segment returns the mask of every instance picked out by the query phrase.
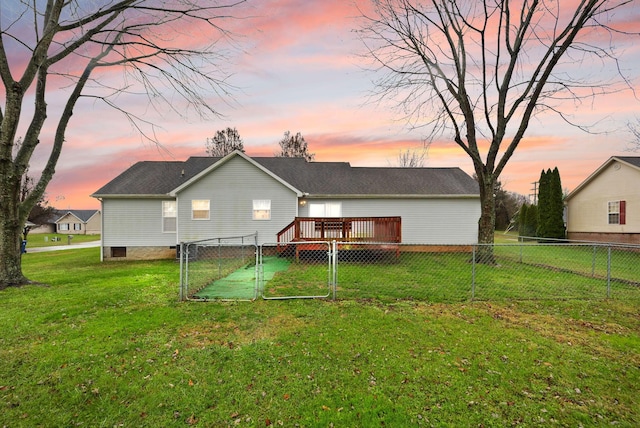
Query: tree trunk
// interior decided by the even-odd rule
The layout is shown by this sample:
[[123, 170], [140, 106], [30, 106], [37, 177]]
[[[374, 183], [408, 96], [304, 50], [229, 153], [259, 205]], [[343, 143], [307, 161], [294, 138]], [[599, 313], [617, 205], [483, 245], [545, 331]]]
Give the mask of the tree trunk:
[[0, 236], [0, 290], [10, 286], [22, 285], [28, 282], [22, 273], [21, 258], [21, 235], [24, 225], [19, 213], [19, 209], [16, 203], [16, 198], [9, 196], [13, 193], [11, 187], [15, 187], [15, 183], [4, 183], [9, 184], [2, 192], [0, 199]]
[[480, 190], [481, 212], [478, 228], [478, 249], [476, 253], [476, 262], [487, 264], [495, 264], [495, 259], [493, 251], [495, 224], [495, 208], [494, 181], [492, 176], [478, 176]]

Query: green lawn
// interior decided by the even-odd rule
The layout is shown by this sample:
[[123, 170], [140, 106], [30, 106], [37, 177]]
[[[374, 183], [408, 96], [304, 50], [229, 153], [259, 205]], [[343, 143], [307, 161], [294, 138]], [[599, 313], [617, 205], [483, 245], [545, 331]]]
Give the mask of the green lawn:
[[[32, 233], [27, 235], [27, 248], [41, 247], [52, 246], [67, 245], [69, 241], [67, 234], [36, 234]], [[72, 235], [71, 244], [98, 241], [102, 237], [99, 235]]]
[[[638, 426], [640, 422], [640, 310], [636, 301], [596, 299], [590, 300], [499, 301], [452, 303], [378, 299], [261, 301], [234, 303], [178, 302], [178, 264], [174, 261], [99, 263], [99, 248], [24, 255], [25, 274], [47, 285], [34, 285], [0, 291], [0, 323], [4, 326], [0, 341], [0, 426], [22, 427], [45, 426], [325, 426], [348, 427], [393, 426]], [[397, 281], [414, 287], [408, 274]], [[510, 280], [515, 287], [524, 277], [512, 275]]]

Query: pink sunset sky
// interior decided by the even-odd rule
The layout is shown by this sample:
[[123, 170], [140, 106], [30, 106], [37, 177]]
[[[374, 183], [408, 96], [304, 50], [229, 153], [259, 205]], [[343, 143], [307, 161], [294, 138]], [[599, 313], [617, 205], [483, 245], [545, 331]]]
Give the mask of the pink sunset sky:
[[[409, 128], [391, 108], [367, 102], [374, 77], [359, 54], [364, 50], [356, 34], [358, 11], [351, 2], [339, 0], [308, 1], [302, 0], [270, 0], [257, 2], [243, 10], [252, 18], [232, 23], [241, 51], [233, 54], [227, 67], [233, 74], [228, 82], [238, 88], [229, 102], [212, 101], [223, 117], [202, 121], [196, 117], [185, 119], [168, 111], [157, 111], [142, 102], [127, 104], [131, 111], [157, 124], [156, 135], [162, 146], [145, 142], [122, 114], [93, 99], [81, 100], [75, 110], [66, 137], [66, 142], [54, 178], [46, 191], [50, 204], [60, 209], [99, 209], [99, 201], [88, 196], [134, 163], [143, 160], [184, 160], [190, 156], [205, 156], [205, 140], [227, 126], [238, 128], [248, 156], [271, 156], [279, 149], [277, 144], [286, 130], [302, 133], [317, 161], [348, 161], [354, 166], [395, 166], [399, 151], [422, 148], [424, 130]], [[527, 195], [543, 169], [559, 167], [563, 186], [570, 191], [612, 155], [630, 155], [631, 136], [625, 125], [640, 115], [640, 103], [633, 91], [627, 90], [583, 105], [570, 104], [566, 111], [576, 123], [592, 126], [597, 133], [586, 133], [563, 122], [558, 116], [545, 113], [532, 121], [526, 137], [500, 178], [507, 190]], [[457, 145], [443, 138], [430, 145], [425, 163], [427, 167], [459, 167], [469, 174], [473, 173], [471, 160]], [[623, 55], [621, 66], [632, 79], [637, 79], [640, 57], [637, 43], [617, 46]], [[640, 28], [640, 5], [628, 7], [624, 19]], [[99, 78], [116, 82], [122, 78], [122, 70], [112, 69]], [[36, 172], [45, 158], [44, 150], [33, 159], [31, 169]], [[49, 124], [41, 140], [46, 149], [46, 136], [52, 134], [53, 124]], [[50, 110], [59, 107], [54, 98], [49, 100]], [[638, 88], [638, 80], [631, 80], [631, 86]]]

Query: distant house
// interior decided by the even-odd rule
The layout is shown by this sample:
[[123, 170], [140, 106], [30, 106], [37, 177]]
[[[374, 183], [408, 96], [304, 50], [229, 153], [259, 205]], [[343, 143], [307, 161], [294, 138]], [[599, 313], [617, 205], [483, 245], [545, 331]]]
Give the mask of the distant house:
[[32, 222], [28, 232], [31, 234], [51, 234], [56, 233], [56, 226], [55, 222], [59, 217], [62, 214], [55, 209], [41, 224], [33, 224]]
[[588, 177], [567, 196], [567, 230], [568, 238], [574, 240], [581, 240], [640, 244], [640, 157], [614, 156], [609, 159]]
[[[368, 217], [401, 217], [401, 228], [396, 235], [402, 243], [432, 245], [468, 245], [476, 242], [480, 204], [477, 182], [458, 168], [369, 168], [353, 167], [344, 162], [306, 162], [303, 158], [251, 157], [237, 151], [223, 158], [207, 157], [192, 157], [185, 161], [141, 162], [135, 164], [91, 195], [101, 200], [103, 259], [118, 258], [133, 259], [175, 257], [179, 242], [220, 237], [238, 236], [257, 232], [259, 243], [274, 243], [299, 219], [318, 219], [335, 218], [337, 222], [324, 222], [353, 226], [352, 218], [359, 218], [361, 228]], [[297, 232], [296, 238], [301, 238], [304, 233], [318, 235], [319, 220], [314, 228]], [[356, 230], [334, 230], [336, 240], [348, 233], [355, 237]]]
[[60, 217], [55, 221], [56, 229], [56, 233], [74, 235], [72, 234], [88, 235], [101, 234], [101, 214], [99, 210], [68, 210], [68, 211], [59, 211]]

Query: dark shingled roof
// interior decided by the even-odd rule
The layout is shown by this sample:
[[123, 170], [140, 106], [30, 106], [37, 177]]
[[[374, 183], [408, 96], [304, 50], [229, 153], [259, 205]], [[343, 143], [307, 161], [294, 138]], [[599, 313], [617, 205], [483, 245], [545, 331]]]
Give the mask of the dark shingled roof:
[[628, 163], [640, 168], [640, 157], [636, 156], [616, 156], [614, 157]]
[[[258, 157], [251, 159], [297, 189], [310, 195], [411, 195], [415, 196], [442, 195], [479, 195], [478, 186], [475, 180], [458, 168], [416, 168], [374, 167], [352, 167], [347, 162], [307, 162], [302, 158]], [[192, 157], [184, 162], [138, 162], [94, 193], [94, 197], [137, 195], [166, 195], [221, 159], [210, 157]]]
[[74, 215], [79, 219], [84, 222], [87, 222], [98, 210], [93, 209], [95, 210], [76, 210], [58, 211], [58, 216], [56, 222], [66, 215], [70, 213]]

